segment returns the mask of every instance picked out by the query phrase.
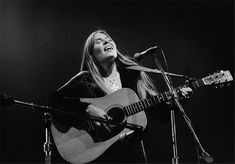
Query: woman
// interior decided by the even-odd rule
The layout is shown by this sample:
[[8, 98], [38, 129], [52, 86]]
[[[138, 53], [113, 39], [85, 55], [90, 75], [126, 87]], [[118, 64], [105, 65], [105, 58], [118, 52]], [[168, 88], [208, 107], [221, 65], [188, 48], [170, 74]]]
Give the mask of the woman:
[[[88, 37], [85, 43], [81, 67], [81, 71], [63, 86], [50, 96], [49, 101], [49, 105], [71, 112], [87, 115], [94, 116], [108, 120], [113, 120], [112, 116], [107, 114], [107, 111], [98, 107], [91, 103], [82, 100], [79, 98], [95, 98], [107, 96], [123, 88], [128, 88], [134, 91], [140, 100], [156, 95], [157, 92], [153, 84], [148, 76], [145, 72], [127, 69], [127, 67], [137, 65], [138, 64], [122, 54], [118, 51], [115, 43], [109, 35], [103, 30], [97, 30]], [[98, 163], [141, 163], [146, 162], [146, 157], [143, 145], [142, 134], [142, 137], [134, 137], [130, 138], [125, 142], [118, 140], [91, 162]], [[80, 121], [80, 125], [85, 125], [79, 127], [77, 122], [75, 123], [73, 119], [67, 119], [56, 114], [54, 114], [54, 124], [58, 130], [59, 129], [65, 133], [68, 131], [69, 127], [73, 127], [77, 126], [77, 129], [86, 129], [87, 133], [92, 137], [95, 143], [103, 142], [110, 139], [121, 131], [120, 128], [113, 128], [113, 126], [97, 122], [92, 122], [92, 128], [95, 124], [95, 131], [91, 131], [83, 127], [90, 127], [91, 122]], [[144, 120], [143, 126], [145, 130], [141, 133], [146, 133], [146, 125], [147, 121], [145, 112], [137, 113], [136, 117]], [[187, 96], [189, 92], [193, 91], [189, 88], [183, 88], [181, 91], [182, 95]], [[67, 131], [57, 125], [56, 121], [68, 126]], [[62, 154], [63, 158], [70, 162], [73, 162], [65, 155], [60, 152]], [[168, 108], [168, 105], [164, 105], [158, 108]], [[164, 109], [164, 113], [170, 110]], [[112, 131], [116, 131], [114, 136]]]

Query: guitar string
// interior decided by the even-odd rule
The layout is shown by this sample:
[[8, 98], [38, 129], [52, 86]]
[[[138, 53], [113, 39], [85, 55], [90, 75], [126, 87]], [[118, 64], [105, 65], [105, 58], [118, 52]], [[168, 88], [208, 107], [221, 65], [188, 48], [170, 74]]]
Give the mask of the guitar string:
[[92, 123], [93, 122], [89, 120], [87, 121], [88, 123], [88, 130], [92, 132], [93, 133], [95, 133], [95, 131], [94, 127]]

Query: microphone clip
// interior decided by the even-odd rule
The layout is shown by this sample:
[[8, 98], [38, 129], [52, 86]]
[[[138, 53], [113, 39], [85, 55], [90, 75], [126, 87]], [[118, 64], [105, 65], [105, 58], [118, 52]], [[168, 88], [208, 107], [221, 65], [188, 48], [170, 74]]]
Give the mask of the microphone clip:
[[120, 134], [119, 139], [121, 141], [128, 141], [130, 139], [135, 139], [137, 140], [142, 138], [143, 134], [143, 127], [141, 126], [132, 126], [130, 129], [130, 131], [125, 133]]

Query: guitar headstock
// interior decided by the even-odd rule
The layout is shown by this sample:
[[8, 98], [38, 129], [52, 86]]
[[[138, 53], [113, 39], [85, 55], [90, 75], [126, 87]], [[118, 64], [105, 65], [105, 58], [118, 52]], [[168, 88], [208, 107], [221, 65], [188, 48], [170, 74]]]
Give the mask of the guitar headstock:
[[225, 82], [226, 83], [229, 84], [229, 82], [233, 81], [233, 78], [230, 72], [228, 71], [223, 71], [221, 70], [217, 72], [202, 79], [204, 83], [204, 85], [216, 85], [223, 86]]

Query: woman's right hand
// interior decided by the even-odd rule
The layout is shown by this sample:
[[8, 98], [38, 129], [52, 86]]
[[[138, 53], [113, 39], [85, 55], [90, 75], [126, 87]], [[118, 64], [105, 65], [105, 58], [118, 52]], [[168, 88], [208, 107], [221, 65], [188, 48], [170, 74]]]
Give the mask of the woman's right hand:
[[86, 112], [90, 115], [92, 116], [99, 117], [106, 119], [109, 118], [109, 117], [105, 111], [93, 105], [89, 105], [87, 108]]
[[[98, 117], [109, 120], [111, 119], [104, 110], [101, 109], [93, 105], [89, 105], [87, 108], [86, 112], [91, 116]], [[99, 122], [95, 121], [94, 123], [100, 127], [102, 127], [109, 131], [109, 132], [111, 131], [110, 126], [104, 123]]]

